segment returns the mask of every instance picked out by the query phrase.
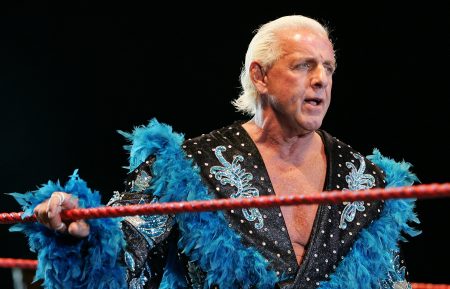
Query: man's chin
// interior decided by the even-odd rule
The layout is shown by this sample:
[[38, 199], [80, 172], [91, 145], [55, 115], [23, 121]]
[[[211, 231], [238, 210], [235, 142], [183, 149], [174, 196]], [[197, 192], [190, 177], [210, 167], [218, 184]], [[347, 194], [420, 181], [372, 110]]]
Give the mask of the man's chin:
[[324, 119], [320, 118], [322, 119], [314, 119], [308, 120], [301, 122], [300, 123], [303, 128], [308, 131], [314, 131], [319, 130], [322, 125], [322, 120]]

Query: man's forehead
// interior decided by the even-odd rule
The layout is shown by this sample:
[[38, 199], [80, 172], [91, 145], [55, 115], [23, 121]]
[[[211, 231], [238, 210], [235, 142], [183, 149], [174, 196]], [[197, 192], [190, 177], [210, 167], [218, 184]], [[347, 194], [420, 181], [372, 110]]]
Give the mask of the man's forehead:
[[284, 55], [297, 52], [304, 54], [313, 56], [317, 53], [319, 53], [330, 61], [335, 62], [335, 54], [333, 46], [327, 35], [325, 34], [318, 33], [314, 31], [306, 29], [290, 29], [281, 32], [279, 36], [280, 38], [280, 45]]
[[281, 42], [293, 42], [299, 44], [313, 44], [320, 45], [320, 44], [328, 46], [333, 49], [332, 43], [326, 34], [322, 33], [309, 29], [301, 28], [303, 29], [296, 28], [293, 28], [280, 31], [279, 35]]

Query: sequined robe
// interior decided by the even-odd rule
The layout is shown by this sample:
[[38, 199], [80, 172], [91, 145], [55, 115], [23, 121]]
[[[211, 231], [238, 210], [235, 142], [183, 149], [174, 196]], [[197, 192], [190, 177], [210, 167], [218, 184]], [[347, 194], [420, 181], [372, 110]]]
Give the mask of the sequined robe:
[[[298, 265], [280, 207], [239, 209], [224, 211], [228, 227], [236, 232], [245, 246], [256, 248], [268, 262], [269, 269], [275, 272], [279, 280], [276, 288], [317, 288], [323, 282], [327, 280], [351, 249], [360, 232], [378, 218], [384, 206], [384, 201], [374, 201], [370, 202], [356, 201], [337, 204], [328, 204], [320, 205], [317, 211], [308, 245], [302, 262]], [[203, 182], [207, 187], [210, 194], [215, 198], [248, 198], [274, 195], [275, 193], [261, 156], [252, 140], [238, 121], [231, 125], [193, 139], [186, 140], [182, 147], [186, 154], [199, 168]], [[180, 235], [173, 214], [162, 216], [140, 216], [126, 217], [121, 226], [128, 244], [124, 257], [128, 270], [127, 275], [129, 287], [133, 289], [146, 288], [159, 288], [169, 252], [177, 252], [175, 260], [168, 260], [180, 264], [180, 270], [189, 288], [204, 288], [206, 274], [195, 260], [190, 260], [176, 244]], [[331, 136], [326, 131], [318, 130], [325, 147], [327, 167], [324, 191], [337, 190], [359, 190], [385, 186], [384, 172], [348, 145]], [[152, 166], [156, 156], [150, 155], [147, 160], [129, 174], [126, 183], [126, 191], [113, 197], [108, 204], [113, 206], [131, 204], [139, 204], [159, 201], [149, 189], [152, 178]], [[380, 288], [392, 288], [394, 281], [408, 289], [408, 284], [402, 280], [390, 280], [387, 275], [385, 280], [380, 280]], [[405, 270], [401, 266], [397, 266], [397, 270]], [[211, 288], [220, 288], [216, 284]]]

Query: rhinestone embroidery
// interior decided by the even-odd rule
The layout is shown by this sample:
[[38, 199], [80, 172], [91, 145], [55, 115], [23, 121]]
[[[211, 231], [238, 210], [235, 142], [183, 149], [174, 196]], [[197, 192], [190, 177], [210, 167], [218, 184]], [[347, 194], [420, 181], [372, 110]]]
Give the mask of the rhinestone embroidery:
[[[375, 179], [372, 175], [368, 174], [364, 174], [366, 167], [365, 161], [361, 155], [357, 153], [353, 153], [354, 157], [360, 161], [360, 167], [358, 168], [351, 162], [346, 162], [346, 166], [351, 170], [349, 174], [344, 177], [348, 185], [348, 189], [344, 187], [343, 191], [349, 191], [369, 189], [375, 186]], [[351, 222], [355, 219], [356, 211], [365, 212], [364, 201], [355, 201], [346, 205], [341, 216], [339, 228], [344, 229], [348, 228], [346, 222]]]
[[131, 192], [142, 192], [146, 190], [150, 185], [150, 180], [151, 182], [152, 177], [144, 171], [142, 170], [137, 176], [135, 180], [133, 182], [132, 180], [132, 185]]
[[391, 260], [392, 266], [391, 270], [387, 273], [388, 277], [384, 280], [380, 282], [380, 284], [379, 289], [410, 289], [412, 288], [411, 284], [406, 281], [405, 278], [406, 274], [406, 270], [405, 266], [402, 266], [400, 260], [398, 253], [394, 253], [395, 256], [393, 260]]
[[[159, 237], [170, 230], [174, 224], [174, 219], [168, 215], [143, 215], [141, 216], [136, 216], [126, 217], [125, 219], [129, 222], [141, 233], [148, 243], [151, 249], [155, 246], [155, 239]], [[154, 198], [151, 203], [157, 203], [157, 198]], [[140, 204], [146, 203], [141, 199], [139, 203]]]
[[[231, 194], [230, 198], [246, 198], [259, 197], [259, 192], [257, 188], [252, 187], [250, 182], [253, 178], [252, 174], [245, 171], [238, 162], [243, 162], [244, 157], [240, 155], [233, 156], [233, 160], [231, 164], [223, 157], [222, 152], [227, 149], [223, 146], [219, 146], [215, 148], [215, 154], [217, 158], [223, 166], [215, 166], [211, 167], [210, 172], [223, 185], [229, 184], [230, 185], [237, 188], [237, 192]], [[248, 221], [252, 222], [257, 220], [258, 222], [254, 225], [257, 230], [263, 228], [264, 224], [263, 218], [258, 208], [253, 208], [245, 209], [245, 208], [241, 210]]]

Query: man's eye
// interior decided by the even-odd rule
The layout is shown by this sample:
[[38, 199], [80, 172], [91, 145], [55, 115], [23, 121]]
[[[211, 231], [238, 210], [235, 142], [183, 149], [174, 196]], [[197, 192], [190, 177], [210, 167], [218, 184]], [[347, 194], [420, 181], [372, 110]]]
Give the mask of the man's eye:
[[296, 69], [309, 69], [311, 68], [311, 64], [307, 62], [303, 62], [305, 63], [300, 63], [295, 66]]
[[334, 67], [330, 65], [326, 65], [325, 68], [329, 74], [333, 74], [335, 70], [335, 69]]

